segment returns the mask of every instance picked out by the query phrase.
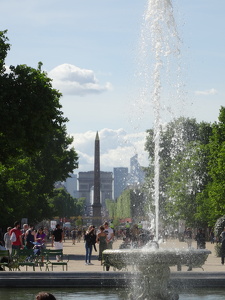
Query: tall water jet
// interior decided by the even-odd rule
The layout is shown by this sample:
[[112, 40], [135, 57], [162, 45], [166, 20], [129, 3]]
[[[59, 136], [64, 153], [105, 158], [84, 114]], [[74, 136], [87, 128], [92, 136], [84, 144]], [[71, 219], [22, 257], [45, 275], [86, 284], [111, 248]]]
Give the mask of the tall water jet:
[[[160, 141], [160, 133], [162, 121], [161, 112], [163, 108], [162, 101], [162, 97], [166, 97], [166, 101], [169, 101], [169, 95], [163, 95], [163, 91], [171, 84], [171, 62], [175, 57], [175, 60], [179, 61], [180, 51], [180, 39], [177, 30], [173, 14], [173, 8], [170, 0], [149, 0], [147, 6], [144, 16], [144, 20], [141, 35], [141, 43], [140, 56], [142, 59], [141, 66], [143, 70], [142, 75], [145, 81], [145, 85], [144, 89], [147, 90], [143, 94], [148, 98], [150, 94], [153, 103], [154, 115], [154, 143], [155, 147], [154, 152], [154, 188], [155, 210], [155, 238], [158, 242], [159, 234], [159, 183], [160, 165], [159, 161]], [[178, 63], [177, 72], [179, 77], [180, 68]], [[175, 90], [179, 94], [178, 85]], [[149, 92], [149, 86], [151, 89]]]

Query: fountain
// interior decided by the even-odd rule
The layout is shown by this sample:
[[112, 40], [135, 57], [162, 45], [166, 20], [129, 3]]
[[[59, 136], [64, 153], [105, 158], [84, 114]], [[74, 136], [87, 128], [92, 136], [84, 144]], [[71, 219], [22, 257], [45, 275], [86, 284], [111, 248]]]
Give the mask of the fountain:
[[[167, 73], [166, 68], [168, 65], [168, 59], [175, 56], [180, 57], [179, 37], [177, 33], [175, 21], [174, 21], [172, 4], [170, 0], [149, 0], [145, 15], [145, 27], [142, 31], [142, 49], [144, 54], [144, 58], [149, 59], [149, 53], [146, 45], [150, 42], [152, 50], [154, 63], [153, 74], [149, 77], [147, 64], [143, 63], [142, 73], [146, 80], [145, 95], [149, 85], [153, 82], [153, 90], [151, 94], [154, 106], [155, 121], [154, 128], [154, 141], [155, 145], [154, 158], [154, 187], [155, 209], [155, 241], [158, 242], [159, 238], [158, 228], [159, 218], [159, 162], [161, 115], [160, 117], [162, 89], [163, 84], [167, 84], [166, 80], [162, 80], [164, 73]], [[150, 243], [141, 249], [105, 250], [103, 254], [106, 266], [112, 266], [117, 269], [127, 268], [129, 266], [133, 266], [138, 272], [138, 282], [129, 299], [174, 300], [179, 299], [179, 296], [168, 287], [170, 275], [170, 267], [177, 265], [179, 271], [182, 265], [188, 265], [190, 270], [195, 267], [201, 267], [211, 252], [204, 249], [185, 249], [181, 250], [175, 249], [171, 249], [167, 250], [156, 247], [157, 243]], [[177, 70], [180, 71], [179, 65]], [[177, 94], [180, 94], [178, 89]]]
[[177, 265], [179, 271], [181, 269], [181, 265], [187, 265], [190, 270], [195, 267], [202, 267], [211, 251], [204, 249], [160, 249], [156, 249], [150, 244], [141, 249], [137, 249], [105, 250], [103, 254], [104, 256], [105, 264], [113, 267], [117, 269], [127, 268], [128, 266], [132, 266], [135, 270], [140, 271], [136, 273], [138, 277], [138, 284], [135, 284], [135, 288], [133, 294], [130, 298], [131, 299], [172, 300], [179, 299], [178, 295], [169, 288], [170, 266], [174, 266]]

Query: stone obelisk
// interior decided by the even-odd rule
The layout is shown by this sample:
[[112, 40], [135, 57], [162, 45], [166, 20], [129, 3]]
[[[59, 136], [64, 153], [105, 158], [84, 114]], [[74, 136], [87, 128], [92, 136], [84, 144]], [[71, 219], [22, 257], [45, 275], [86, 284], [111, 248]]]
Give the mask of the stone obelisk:
[[93, 212], [93, 219], [92, 221], [93, 225], [98, 226], [102, 224], [101, 210], [100, 193], [100, 144], [99, 135], [97, 131], [95, 141], [94, 164], [94, 193]]

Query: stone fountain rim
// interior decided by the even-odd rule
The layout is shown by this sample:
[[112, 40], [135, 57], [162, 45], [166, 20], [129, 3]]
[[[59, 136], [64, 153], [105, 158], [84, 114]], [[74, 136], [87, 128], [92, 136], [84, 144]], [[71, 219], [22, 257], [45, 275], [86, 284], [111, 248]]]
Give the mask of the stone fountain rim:
[[169, 254], [184, 254], [182, 255], [189, 254], [195, 254], [193, 255], [202, 254], [209, 254], [213, 253], [209, 250], [207, 249], [180, 249], [176, 248], [164, 249], [158, 249], [146, 248], [148, 249], [142, 248], [138, 248], [140, 249], [114, 249], [116, 250], [110, 249], [104, 250], [104, 254], [133, 254], [156, 254], [160, 255]]

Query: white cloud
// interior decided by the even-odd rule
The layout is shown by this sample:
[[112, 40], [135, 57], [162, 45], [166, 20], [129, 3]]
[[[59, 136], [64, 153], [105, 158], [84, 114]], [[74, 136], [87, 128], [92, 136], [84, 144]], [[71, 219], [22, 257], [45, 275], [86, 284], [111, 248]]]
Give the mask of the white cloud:
[[68, 64], [63, 64], [56, 67], [48, 73], [48, 76], [53, 79], [53, 87], [59, 90], [64, 94], [83, 96], [87, 94], [92, 94], [101, 93], [112, 89], [111, 83], [107, 82], [103, 85], [99, 84], [99, 83], [93, 71], [86, 69], [82, 69], [74, 65]]
[[[115, 130], [106, 128], [99, 131], [100, 145], [100, 163], [102, 171], [113, 171], [113, 167], [130, 167], [130, 158], [136, 154], [138, 154], [138, 159], [140, 164], [144, 166], [148, 165], [147, 153], [144, 150], [144, 146], [146, 139], [146, 133], [144, 132], [137, 133], [131, 134], [126, 133], [123, 129], [119, 129]], [[93, 170], [94, 166], [94, 148], [95, 142], [96, 132], [90, 131], [84, 132], [86, 133], [72, 134], [74, 140], [73, 145], [78, 153], [79, 157], [79, 169], [75, 170], [75, 173], [83, 171], [89, 171]]]
[[198, 95], [205, 95], [206, 96], [210, 95], [214, 95], [218, 93], [218, 91], [216, 89], [212, 88], [212, 89], [201, 91], [195, 91], [195, 94]]

